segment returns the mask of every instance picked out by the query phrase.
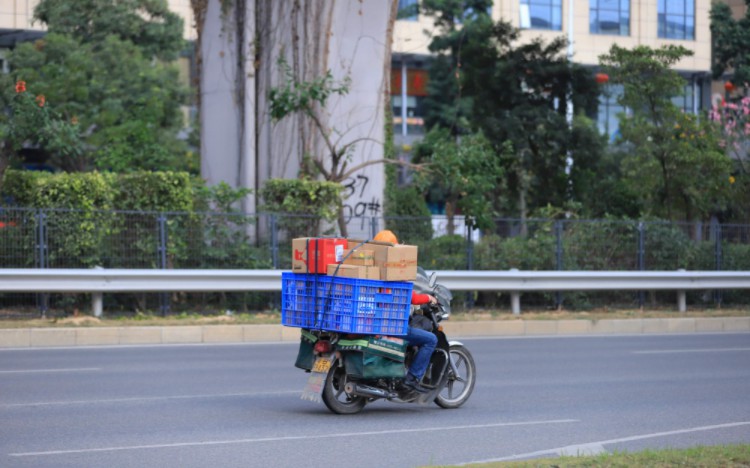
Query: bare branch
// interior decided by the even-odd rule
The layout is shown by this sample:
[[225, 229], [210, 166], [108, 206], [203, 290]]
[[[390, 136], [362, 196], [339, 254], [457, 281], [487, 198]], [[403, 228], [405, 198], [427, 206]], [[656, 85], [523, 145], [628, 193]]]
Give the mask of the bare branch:
[[312, 158], [313, 164], [316, 166], [323, 176], [325, 180], [331, 180], [331, 177], [334, 175], [326, 169], [324, 164], [323, 161], [318, 158], [313, 157], [315, 158]]
[[389, 159], [378, 159], [361, 163], [353, 167], [338, 177], [337, 178], [336, 182], [340, 182], [344, 180], [365, 167], [378, 164], [392, 164], [411, 168], [417, 170], [423, 170], [427, 168], [428, 164], [416, 164], [404, 161]]
[[327, 131], [327, 129], [323, 124], [316, 112], [311, 109], [306, 113], [313, 121], [313, 122], [318, 129], [324, 140], [331, 154], [336, 154], [336, 149], [335, 145], [331, 140]]
[[358, 143], [364, 141], [369, 141], [377, 144], [381, 144], [382, 143], [378, 140], [370, 137], [360, 137], [362, 138], [357, 138], [343, 145], [342, 149], [344, 153], [348, 150], [349, 147], [353, 146]]

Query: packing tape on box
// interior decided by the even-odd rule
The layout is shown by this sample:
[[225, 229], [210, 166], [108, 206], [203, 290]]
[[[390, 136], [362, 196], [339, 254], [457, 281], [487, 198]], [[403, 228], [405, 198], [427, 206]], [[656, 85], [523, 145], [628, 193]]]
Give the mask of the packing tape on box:
[[390, 267], [405, 267], [410, 266], [417, 265], [417, 260], [401, 260], [403, 261], [395, 262], [386, 262], [383, 266], [387, 268]]

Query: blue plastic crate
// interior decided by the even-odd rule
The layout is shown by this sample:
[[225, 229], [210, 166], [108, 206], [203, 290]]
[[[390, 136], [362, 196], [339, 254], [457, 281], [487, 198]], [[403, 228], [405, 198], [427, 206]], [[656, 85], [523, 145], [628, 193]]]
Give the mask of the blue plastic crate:
[[406, 336], [411, 305], [412, 283], [408, 282], [382, 281], [336, 277], [312, 274], [298, 274], [283, 272], [282, 277], [282, 324], [288, 326], [359, 334], [401, 336]]

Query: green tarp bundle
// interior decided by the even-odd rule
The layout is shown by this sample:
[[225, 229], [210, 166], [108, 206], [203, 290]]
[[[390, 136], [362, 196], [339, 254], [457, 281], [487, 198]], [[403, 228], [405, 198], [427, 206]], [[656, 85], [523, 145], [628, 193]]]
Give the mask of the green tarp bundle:
[[[344, 351], [347, 374], [361, 378], [399, 378], [404, 376], [405, 372], [404, 360], [407, 344], [403, 339], [394, 337], [380, 336], [359, 336], [355, 338], [339, 340], [336, 345], [337, 350]], [[311, 370], [315, 359], [313, 352], [314, 345], [319, 339], [307, 330], [302, 328], [300, 346], [295, 366], [302, 369]]]
[[368, 336], [350, 340], [339, 340], [338, 349], [349, 351], [345, 357], [345, 363], [348, 375], [364, 378], [399, 378], [405, 376], [405, 369], [404, 362], [406, 346], [406, 342], [400, 338], [380, 336]]

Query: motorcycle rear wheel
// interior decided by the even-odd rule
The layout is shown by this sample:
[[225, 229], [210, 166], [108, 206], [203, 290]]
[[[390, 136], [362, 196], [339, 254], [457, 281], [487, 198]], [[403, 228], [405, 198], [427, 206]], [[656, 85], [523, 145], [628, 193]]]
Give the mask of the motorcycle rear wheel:
[[344, 391], [347, 380], [346, 372], [344, 366], [340, 366], [338, 361], [333, 363], [326, 377], [322, 394], [322, 399], [327, 408], [335, 414], [354, 414], [359, 413], [363, 409], [367, 402], [367, 398], [359, 396], [350, 396]]
[[434, 401], [438, 406], [448, 409], [457, 408], [464, 404], [470, 397], [474, 388], [476, 377], [476, 367], [472, 356], [468, 349], [461, 345], [451, 345], [450, 350], [451, 358], [455, 364], [458, 373], [454, 373], [450, 367], [445, 371], [449, 373], [447, 382]]

